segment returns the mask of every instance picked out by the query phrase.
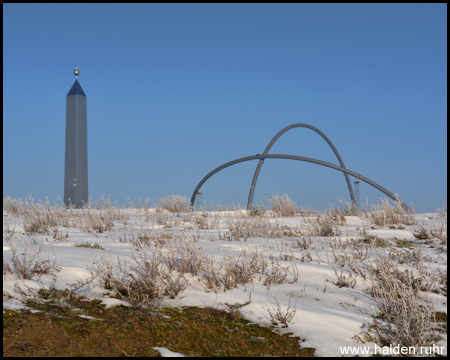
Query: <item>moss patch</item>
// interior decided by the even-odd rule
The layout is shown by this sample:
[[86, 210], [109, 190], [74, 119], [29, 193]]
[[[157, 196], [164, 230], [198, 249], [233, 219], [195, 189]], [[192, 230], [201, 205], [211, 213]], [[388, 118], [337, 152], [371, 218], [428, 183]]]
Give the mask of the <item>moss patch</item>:
[[88, 242], [86, 242], [84, 243], [76, 244], [74, 245], [75, 247], [90, 248], [94, 249], [105, 250], [102, 246], [97, 243], [92, 244]]
[[435, 314], [436, 322], [445, 333], [447, 332], [447, 313], [443, 312], [436, 312]]
[[413, 243], [411, 241], [404, 239], [395, 239], [395, 246], [401, 248], [406, 248], [413, 249], [414, 247]]
[[[46, 302], [28, 301], [26, 305], [43, 313], [15, 312], [7, 310], [3, 317], [3, 356], [161, 356], [158, 351], [153, 350], [153, 347], [164, 347], [188, 356], [313, 356], [314, 348], [300, 348], [299, 338], [279, 334], [272, 329], [249, 323], [239, 313], [189, 307], [180, 309], [172, 308], [157, 308], [150, 310], [136, 310], [126, 307], [104, 308], [98, 300], [91, 301], [78, 297], [71, 296], [65, 304]], [[86, 315], [96, 319], [83, 318], [78, 315]]]
[[362, 241], [365, 243], [371, 244], [372, 246], [381, 248], [385, 248], [391, 246], [391, 244], [386, 240], [374, 235], [366, 235], [364, 239]]

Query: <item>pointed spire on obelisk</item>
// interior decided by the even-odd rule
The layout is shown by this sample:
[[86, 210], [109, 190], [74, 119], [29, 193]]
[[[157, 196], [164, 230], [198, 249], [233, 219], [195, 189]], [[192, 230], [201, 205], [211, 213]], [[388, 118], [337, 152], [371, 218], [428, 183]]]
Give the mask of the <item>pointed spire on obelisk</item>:
[[69, 92], [66, 98], [66, 126], [65, 149], [65, 166], [64, 189], [64, 204], [68, 206], [72, 205], [76, 208], [81, 208], [84, 204], [88, 202], [88, 176], [87, 153], [87, 97], [77, 79], [80, 72], [77, 68], [73, 71], [76, 79]]

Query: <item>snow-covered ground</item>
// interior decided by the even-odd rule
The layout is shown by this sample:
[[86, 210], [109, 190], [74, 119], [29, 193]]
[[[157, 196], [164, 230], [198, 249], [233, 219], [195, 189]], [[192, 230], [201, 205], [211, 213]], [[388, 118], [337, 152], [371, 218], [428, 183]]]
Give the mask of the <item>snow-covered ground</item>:
[[[175, 296], [165, 296], [162, 305], [175, 307], [196, 306], [239, 311], [244, 317], [257, 324], [270, 326], [278, 308], [282, 315], [295, 309], [295, 313], [287, 328], [279, 322], [279, 331], [292, 333], [302, 339], [300, 346], [316, 348], [315, 356], [353, 356], [350, 347], [355, 351], [356, 347], [366, 348], [373, 352], [378, 344], [365, 338], [363, 324], [371, 323], [378, 310], [371, 292], [373, 274], [367, 269], [384, 255], [388, 256], [400, 271], [410, 270], [416, 279], [421, 271], [431, 292], [418, 291], [418, 298], [427, 297], [432, 301], [435, 311], [447, 312], [447, 298], [439, 282], [447, 272], [447, 243], [439, 239], [419, 240], [413, 235], [421, 229], [436, 229], [446, 225], [447, 219], [436, 213], [415, 215], [416, 224], [398, 228], [371, 226], [369, 220], [356, 216], [345, 216], [346, 223], [335, 227], [335, 236], [314, 236], [315, 216], [273, 217], [267, 213], [263, 216], [245, 216], [238, 211], [183, 214], [178, 215], [170, 214], [158, 224], [155, 209], [129, 209], [120, 209], [123, 219], [115, 220], [112, 229], [100, 233], [88, 232], [86, 226], [52, 227], [48, 233], [26, 235], [24, 218], [4, 212], [3, 255], [4, 259], [3, 294], [3, 308], [18, 309], [25, 307], [20, 300], [34, 289], [53, 286], [59, 289], [74, 287], [77, 280], [85, 281], [91, 276], [94, 262], [126, 260], [129, 265], [133, 264], [133, 249], [139, 248], [138, 239], [142, 236], [140, 245], [145, 254], [151, 254], [158, 248], [163, 258], [181, 244], [190, 244], [219, 266], [225, 257], [240, 254], [241, 258], [257, 256], [266, 260], [266, 270], [254, 274], [251, 281], [226, 289], [222, 286], [209, 286], [202, 273], [183, 275], [187, 287]], [[108, 290], [100, 275], [92, 281], [76, 290], [75, 294], [101, 299], [106, 306], [128, 305], [125, 301], [114, 298], [114, 290]], [[14, 270], [13, 257], [14, 246], [16, 256], [23, 261], [49, 260], [59, 271], [53, 270], [43, 275], [35, 273], [31, 279], [21, 279]], [[235, 238], [232, 226], [266, 228], [266, 235]], [[367, 239], [386, 240], [385, 247], [370, 246]], [[437, 345], [445, 347], [446, 355], [447, 335], [442, 333]], [[74, 246], [87, 243], [98, 244], [100, 248]], [[338, 277], [349, 286], [338, 287]], [[83, 210], [74, 210], [82, 219]], [[100, 210], [90, 210], [91, 214], [100, 214]], [[161, 352], [170, 356], [169, 349]], [[5, 263], [10, 266], [11, 271], [5, 269]]]

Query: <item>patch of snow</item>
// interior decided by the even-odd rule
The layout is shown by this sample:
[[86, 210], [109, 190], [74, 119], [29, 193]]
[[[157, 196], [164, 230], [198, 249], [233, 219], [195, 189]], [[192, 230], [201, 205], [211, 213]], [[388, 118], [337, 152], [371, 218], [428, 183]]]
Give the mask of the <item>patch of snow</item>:
[[161, 347], [153, 347], [153, 349], [157, 350], [161, 353], [161, 357], [185, 357], [185, 356], [179, 353], [173, 352], [165, 348]]

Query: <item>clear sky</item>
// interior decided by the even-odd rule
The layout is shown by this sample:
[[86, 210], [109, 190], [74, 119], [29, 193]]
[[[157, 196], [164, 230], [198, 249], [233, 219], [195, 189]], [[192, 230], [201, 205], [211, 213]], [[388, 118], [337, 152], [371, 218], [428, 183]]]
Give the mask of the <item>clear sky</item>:
[[[322, 130], [336, 146], [347, 168], [369, 178], [394, 193], [418, 211], [433, 211], [447, 201], [447, 4], [3, 4], [3, 196], [22, 198], [29, 194], [38, 199], [63, 197], [66, 96], [75, 80], [75, 65], [80, 71], [79, 81], [87, 96], [88, 128], [89, 196], [95, 200], [103, 195], [123, 204], [128, 196], [133, 202], [148, 197], [156, 201], [164, 195], [177, 194], [190, 198], [198, 182], [215, 167], [237, 158], [261, 153], [274, 135], [285, 126], [296, 123], [308, 123]], [[273, 193], [287, 194], [300, 205], [320, 209], [350, 198], [343, 173], [317, 165], [289, 160], [267, 159], [261, 171], [255, 193], [255, 204]], [[257, 162], [251, 161], [225, 169], [209, 179], [201, 189], [204, 201], [246, 205], [250, 185]], [[321, 137], [309, 129], [299, 128], [284, 134], [272, 148], [271, 153], [301, 155], [338, 164], [332, 151]], [[361, 199], [376, 202], [384, 195], [367, 184], [361, 183]]]

